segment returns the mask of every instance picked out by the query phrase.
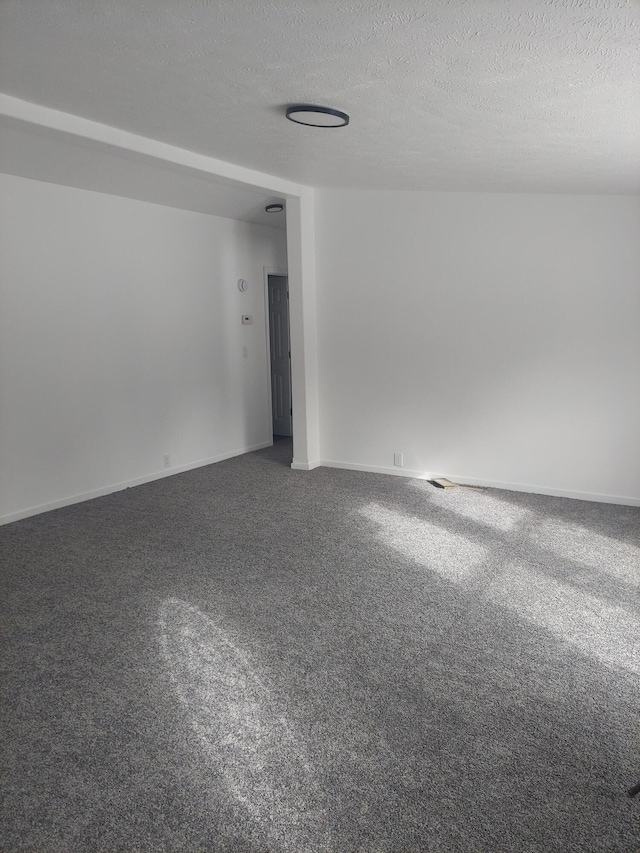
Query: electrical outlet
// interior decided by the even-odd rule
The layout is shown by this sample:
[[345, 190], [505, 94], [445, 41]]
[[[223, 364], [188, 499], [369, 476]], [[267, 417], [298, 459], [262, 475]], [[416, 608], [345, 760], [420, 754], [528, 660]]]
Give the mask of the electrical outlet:
[[171, 459], [170, 454], [166, 454], [165, 456], [164, 454], [164, 468], [169, 468], [171, 464]]
[[401, 453], [394, 453], [394, 466], [399, 467], [403, 467], [403, 454]]

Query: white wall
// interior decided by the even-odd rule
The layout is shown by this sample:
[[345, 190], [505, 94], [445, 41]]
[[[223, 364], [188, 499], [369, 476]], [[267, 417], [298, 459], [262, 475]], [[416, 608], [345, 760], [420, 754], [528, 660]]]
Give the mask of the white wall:
[[[164, 454], [171, 454], [171, 469], [185, 468], [269, 443], [263, 266], [286, 268], [286, 237], [281, 230], [5, 175], [0, 175], [0, 518], [21, 517], [33, 508], [65, 504], [75, 497], [102, 493], [119, 484], [142, 481], [164, 472]], [[235, 286], [240, 276], [251, 282], [249, 291], [242, 295]], [[242, 313], [253, 314], [253, 326], [241, 326]]]
[[320, 465], [318, 377], [317, 352], [317, 313], [315, 279], [316, 258], [315, 253], [315, 207], [313, 190], [306, 188], [298, 198], [290, 198], [287, 203], [288, 268], [289, 275], [292, 394], [294, 434], [292, 469], [309, 470]]
[[393, 471], [393, 451], [404, 453], [404, 470], [542, 491], [621, 500], [640, 498], [640, 199], [632, 197], [318, 191], [316, 220], [321, 458], [326, 463]]

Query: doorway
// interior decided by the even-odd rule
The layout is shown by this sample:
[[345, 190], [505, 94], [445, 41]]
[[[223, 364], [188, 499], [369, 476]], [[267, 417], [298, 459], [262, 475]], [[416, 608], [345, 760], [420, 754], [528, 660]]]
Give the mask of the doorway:
[[272, 430], [274, 441], [293, 436], [292, 421], [291, 363], [288, 276], [283, 274], [267, 273], [268, 324], [269, 338]]

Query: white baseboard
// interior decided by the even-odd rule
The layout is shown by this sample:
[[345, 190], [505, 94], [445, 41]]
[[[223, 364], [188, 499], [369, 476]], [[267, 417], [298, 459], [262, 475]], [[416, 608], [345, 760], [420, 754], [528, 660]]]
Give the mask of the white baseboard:
[[457, 475], [437, 473], [436, 474], [393, 467], [384, 467], [372, 466], [328, 460], [323, 460], [319, 463], [323, 466], [343, 469], [376, 473], [420, 479], [432, 479], [439, 476], [445, 476], [454, 483], [513, 491], [562, 497], [588, 501], [633, 506], [640, 506], [640, 498], [594, 493], [585, 493], [568, 490], [562, 490], [536, 485], [511, 483], [498, 481], [484, 480]]
[[419, 479], [430, 479], [436, 476], [442, 476], [425, 472], [396, 467], [389, 467], [362, 465], [361, 464], [336, 461], [322, 460], [319, 464], [323, 466], [342, 469], [359, 471]]
[[[118, 483], [84, 493], [70, 496], [44, 504], [28, 508], [0, 517], [0, 525], [6, 524], [56, 509], [100, 497], [180, 473], [191, 470], [271, 446], [272, 442], [268, 441], [201, 460]], [[446, 474], [447, 478], [455, 483], [529, 493], [541, 494], [588, 501], [633, 506], [640, 506], [640, 498], [562, 490], [534, 485], [485, 480], [457, 475]], [[317, 460], [306, 463], [293, 461], [291, 465], [292, 470], [311, 471], [320, 466], [421, 479], [429, 479], [443, 475], [394, 467], [373, 466], [329, 460]]]
[[319, 467], [325, 463], [320, 462], [322, 461], [317, 460], [315, 461], [306, 463], [293, 461], [291, 464], [291, 468], [294, 470], [298, 470], [309, 471]]
[[640, 506], [640, 498], [594, 493], [587, 493], [528, 484], [516, 484], [497, 481], [479, 480], [457, 476], [447, 478], [457, 483], [513, 491], [562, 497], [579, 500], [633, 506]]
[[273, 441], [269, 441], [241, 449], [231, 451], [184, 465], [161, 470], [141, 477], [113, 484], [87, 492], [66, 497], [61, 499], [25, 509], [9, 514], [0, 517], [0, 525], [6, 524], [56, 509], [104, 496], [123, 490], [198, 468], [271, 446]]

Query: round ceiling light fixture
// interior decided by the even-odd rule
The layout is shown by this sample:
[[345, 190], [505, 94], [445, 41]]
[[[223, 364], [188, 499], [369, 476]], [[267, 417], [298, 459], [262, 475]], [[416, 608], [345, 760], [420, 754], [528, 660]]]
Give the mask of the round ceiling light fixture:
[[268, 213], [278, 213], [283, 212], [284, 208], [283, 204], [279, 203], [274, 203], [266, 206], [264, 210]]
[[304, 104], [297, 104], [287, 107], [286, 112], [286, 118], [294, 122], [308, 126], [317, 127], [342, 127], [348, 125], [350, 120], [349, 116], [344, 112], [328, 107]]

